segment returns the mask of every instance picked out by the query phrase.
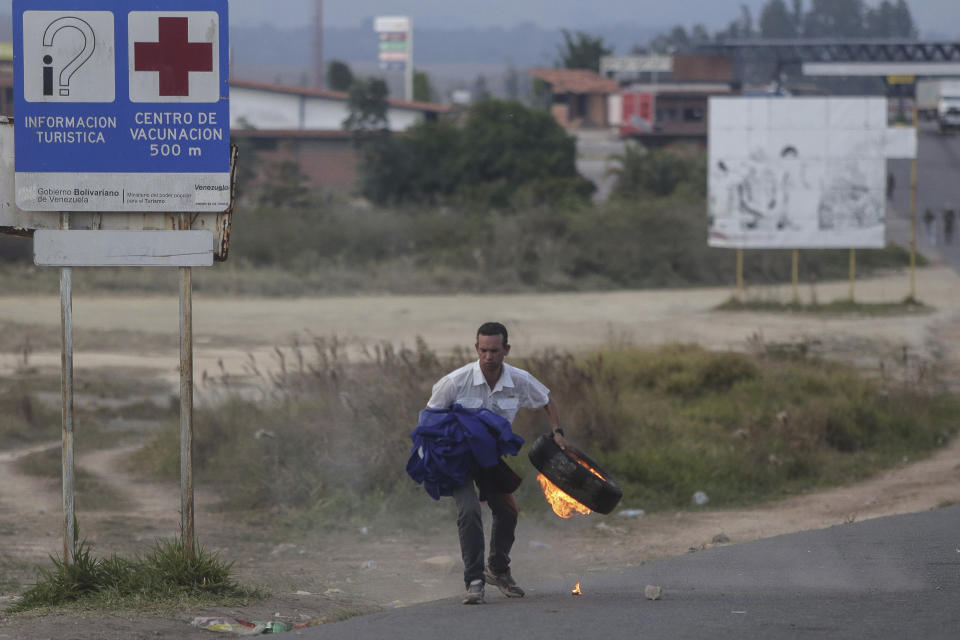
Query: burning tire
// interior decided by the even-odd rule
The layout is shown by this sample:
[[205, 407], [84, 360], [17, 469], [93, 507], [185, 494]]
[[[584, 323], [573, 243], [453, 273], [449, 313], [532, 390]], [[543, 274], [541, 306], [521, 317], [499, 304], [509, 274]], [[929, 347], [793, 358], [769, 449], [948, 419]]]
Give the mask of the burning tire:
[[622, 490], [601, 467], [582, 452], [569, 445], [566, 450], [559, 447], [550, 434], [543, 434], [535, 441], [528, 454], [531, 462], [544, 476], [565, 493], [592, 510], [607, 515], [615, 508], [622, 496]]

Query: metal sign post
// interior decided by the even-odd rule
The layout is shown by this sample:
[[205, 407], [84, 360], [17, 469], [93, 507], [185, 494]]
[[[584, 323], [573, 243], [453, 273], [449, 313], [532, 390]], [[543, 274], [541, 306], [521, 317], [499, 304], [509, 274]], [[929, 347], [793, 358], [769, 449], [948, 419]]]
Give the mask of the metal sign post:
[[181, 470], [181, 521], [183, 549], [192, 558], [195, 548], [193, 473], [192, 455], [193, 451], [193, 367], [192, 336], [192, 276], [191, 267], [180, 267], [180, 336], [181, 342], [180, 365], [180, 438]]
[[[64, 523], [63, 556], [65, 563], [72, 564], [74, 560], [74, 550], [76, 546], [75, 534], [76, 528], [74, 494], [74, 478], [73, 361], [72, 324], [72, 267], [62, 267], [60, 280], [62, 364], [61, 379], [62, 409], [62, 492]], [[61, 213], [61, 224], [64, 229], [69, 229], [69, 213]]]

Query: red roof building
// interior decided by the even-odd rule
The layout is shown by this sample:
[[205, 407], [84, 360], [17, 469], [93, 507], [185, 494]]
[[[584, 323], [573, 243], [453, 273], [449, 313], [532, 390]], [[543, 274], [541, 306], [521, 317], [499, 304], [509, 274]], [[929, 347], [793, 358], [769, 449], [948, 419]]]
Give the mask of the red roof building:
[[608, 96], [619, 92], [619, 86], [617, 82], [586, 69], [530, 69], [530, 75], [543, 82], [550, 89], [550, 106], [551, 112], [558, 123], [565, 127], [574, 128], [603, 127], [609, 126], [607, 101]]

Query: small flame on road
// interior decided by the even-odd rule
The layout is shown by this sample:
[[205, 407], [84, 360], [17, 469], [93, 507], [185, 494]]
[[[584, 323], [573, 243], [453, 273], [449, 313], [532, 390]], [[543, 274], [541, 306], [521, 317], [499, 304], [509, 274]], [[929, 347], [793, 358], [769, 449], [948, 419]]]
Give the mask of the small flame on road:
[[574, 595], [578, 595], [576, 596], [582, 595], [581, 587], [581, 583], [582, 582], [578, 581], [573, 589], [572, 588], [571, 594]]
[[542, 474], [538, 474], [537, 479], [542, 488], [546, 499], [556, 514], [562, 518], [568, 519], [575, 513], [579, 513], [585, 515], [592, 513], [590, 509], [561, 490]]

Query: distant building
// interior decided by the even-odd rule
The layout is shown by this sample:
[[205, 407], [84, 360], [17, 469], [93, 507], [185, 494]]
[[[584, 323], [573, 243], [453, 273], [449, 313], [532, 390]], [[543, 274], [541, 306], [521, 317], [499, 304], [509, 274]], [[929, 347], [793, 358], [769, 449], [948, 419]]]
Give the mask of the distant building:
[[661, 144], [681, 140], [706, 142], [708, 123], [707, 99], [713, 95], [734, 95], [740, 92], [739, 84], [735, 80], [732, 60], [728, 57], [678, 54], [613, 57], [604, 57], [601, 62], [601, 72], [610, 79], [616, 81], [620, 89], [609, 101], [609, 120], [611, 125], [619, 127], [621, 137], [634, 137], [648, 144]]
[[[335, 192], [348, 192], [354, 188], [357, 176], [357, 155], [350, 133], [341, 127], [349, 115], [348, 94], [343, 92], [232, 79], [230, 85], [230, 105], [231, 135], [235, 142], [247, 142], [263, 166], [290, 160], [295, 161], [311, 185]], [[453, 109], [439, 104], [388, 100], [388, 124], [391, 131], [400, 132], [419, 122], [434, 120]]]
[[546, 84], [550, 91], [549, 100], [551, 113], [560, 125], [570, 128], [610, 127], [607, 104], [609, 96], [617, 94], [620, 88], [617, 82], [603, 77], [591, 70], [583, 69], [530, 69], [530, 75]]

